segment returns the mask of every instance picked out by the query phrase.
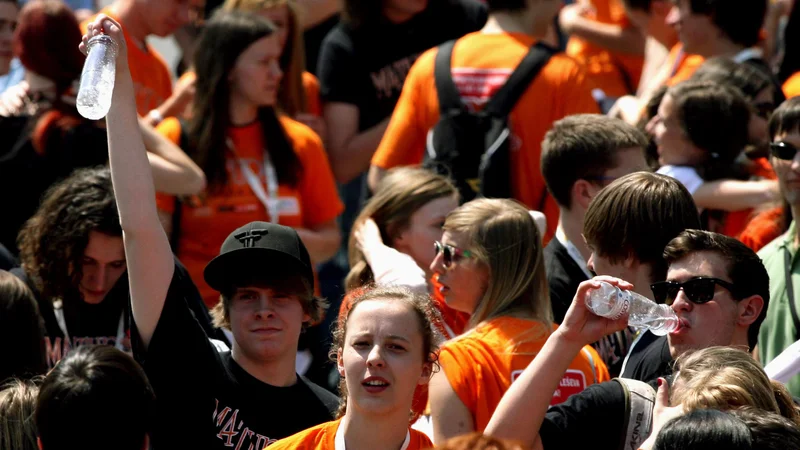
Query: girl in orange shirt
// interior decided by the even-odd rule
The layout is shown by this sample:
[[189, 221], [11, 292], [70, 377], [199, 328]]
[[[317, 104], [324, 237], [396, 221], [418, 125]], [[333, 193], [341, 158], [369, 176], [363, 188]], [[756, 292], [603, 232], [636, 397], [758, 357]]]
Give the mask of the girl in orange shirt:
[[[430, 401], [434, 440], [440, 443], [452, 437], [474, 431], [482, 432], [503, 395], [517, 377], [533, 359], [554, 329], [545, 273], [540, 233], [528, 210], [516, 201], [501, 199], [482, 199], [472, 201], [456, 209], [446, 217], [442, 241], [435, 244], [437, 255], [430, 268], [439, 275], [440, 292], [450, 307], [470, 314], [469, 331], [444, 345], [440, 354], [441, 371], [433, 376], [430, 387]], [[607, 368], [595, 351], [587, 345], [564, 374], [560, 388], [553, 397], [552, 404], [558, 403], [589, 385], [609, 378]]]
[[[391, 170], [379, 184], [374, 195], [364, 207], [354, 223], [349, 242], [349, 261], [351, 269], [345, 280], [345, 285], [348, 291], [374, 282], [380, 285], [402, 285], [420, 293], [429, 293], [435, 283], [430, 267], [435, 256], [434, 242], [441, 239], [444, 220], [447, 215], [458, 206], [458, 192], [449, 179], [420, 168], [400, 167]], [[440, 299], [433, 298], [444, 319], [443, 332], [448, 339], [454, 337], [462, 332], [469, 316], [451, 309]]]
[[313, 265], [333, 257], [339, 247], [340, 237], [336, 219], [343, 209], [323, 146], [318, 135], [306, 126], [282, 114], [275, 108], [282, 74], [279, 63], [281, 49], [279, 37], [270, 22], [260, 16], [237, 11], [220, 11], [206, 25], [196, 51], [197, 90], [191, 117], [186, 124], [172, 117], [159, 124], [158, 130], [174, 142], [179, 143], [203, 170], [208, 181], [207, 192], [176, 204], [173, 198], [159, 198], [159, 207], [173, 237], [172, 244], [179, 258], [185, 265], [209, 307], [218, 303], [218, 294], [205, 283], [202, 269], [216, 254], [230, 231], [252, 221], [269, 221], [294, 228], [307, 248]]
[[417, 387], [427, 384], [437, 365], [437, 353], [441, 337], [435, 325], [436, 311], [429, 298], [400, 287], [362, 289], [352, 300], [350, 309], [340, 317], [335, 331], [332, 351], [341, 377], [340, 391], [342, 399], [337, 420], [316, 426], [279, 441], [269, 446], [269, 450], [296, 449], [330, 449], [343, 450], [347, 447], [416, 450], [432, 447], [431, 441], [422, 433], [409, 427], [412, 398]]

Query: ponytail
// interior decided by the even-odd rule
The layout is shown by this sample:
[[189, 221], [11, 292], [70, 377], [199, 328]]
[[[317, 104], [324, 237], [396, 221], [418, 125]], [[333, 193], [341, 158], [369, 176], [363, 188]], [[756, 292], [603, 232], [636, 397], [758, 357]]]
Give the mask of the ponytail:
[[800, 416], [791, 395], [785, 386], [780, 382], [772, 380], [771, 383], [773, 388], [773, 392], [779, 411], [780, 415], [790, 420], [797, 425], [800, 426]]

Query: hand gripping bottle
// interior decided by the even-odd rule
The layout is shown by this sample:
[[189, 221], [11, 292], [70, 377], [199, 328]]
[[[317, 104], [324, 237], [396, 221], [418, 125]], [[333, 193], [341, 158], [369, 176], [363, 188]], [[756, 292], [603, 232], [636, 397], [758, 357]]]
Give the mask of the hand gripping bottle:
[[591, 290], [586, 300], [587, 308], [598, 316], [614, 319], [620, 318], [626, 311], [629, 315], [628, 322], [629, 326], [648, 329], [655, 335], [663, 336], [679, 328], [679, 320], [676, 314], [669, 306], [662, 304], [657, 304], [651, 300], [635, 292], [623, 290], [606, 282], [599, 281], [600, 288]]
[[76, 104], [78, 112], [84, 117], [91, 120], [99, 120], [106, 116], [110, 108], [115, 80], [115, 64], [118, 47], [116, 43], [109, 35], [99, 35], [90, 39], [86, 45], [87, 55], [82, 72], [79, 91]]

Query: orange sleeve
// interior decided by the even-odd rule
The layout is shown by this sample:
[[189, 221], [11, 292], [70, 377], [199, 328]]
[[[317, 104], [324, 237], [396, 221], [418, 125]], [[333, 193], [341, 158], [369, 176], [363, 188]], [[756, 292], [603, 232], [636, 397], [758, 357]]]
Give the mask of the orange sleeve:
[[783, 207], [777, 207], [760, 213], [749, 222], [738, 238], [741, 242], [754, 251], [758, 251], [772, 241], [780, 236], [784, 231], [780, 228], [783, 211]]
[[[161, 122], [156, 128], [156, 131], [176, 145], [180, 143], [180, 136], [182, 131], [180, 122], [177, 118], [171, 117]], [[175, 201], [175, 197], [171, 195], [160, 193], [156, 193], [156, 201], [158, 209], [170, 214], [174, 213]]]
[[335, 220], [344, 210], [344, 206], [339, 197], [337, 187], [327, 155], [324, 149], [320, 138], [308, 127], [287, 117], [282, 117], [281, 121], [302, 165], [302, 176], [299, 182], [298, 188], [303, 206], [303, 216], [304, 226], [313, 227]]
[[[428, 130], [424, 120], [424, 109], [430, 103], [422, 91], [430, 91], [434, 83], [433, 76], [434, 57], [436, 53], [435, 49], [424, 53], [414, 64], [409, 72], [387, 129], [373, 157], [371, 164], [386, 170], [394, 167], [421, 164], [424, 155], [425, 143]], [[434, 87], [433, 94], [436, 92]]]
[[469, 350], [463, 345], [463, 341], [457, 341], [444, 346], [440, 351], [439, 360], [442, 370], [446, 376], [453, 390], [468, 410], [475, 414], [477, 407], [476, 397], [478, 389], [478, 382], [472, 369], [472, 365], [477, 362]]
[[322, 109], [320, 99], [320, 89], [318, 80], [314, 75], [308, 72], [302, 72], [302, 82], [306, 97], [307, 107], [308, 113], [320, 117], [322, 116]]
[[790, 98], [800, 96], [800, 72], [797, 72], [787, 79], [782, 88], [786, 97], [786, 98]]

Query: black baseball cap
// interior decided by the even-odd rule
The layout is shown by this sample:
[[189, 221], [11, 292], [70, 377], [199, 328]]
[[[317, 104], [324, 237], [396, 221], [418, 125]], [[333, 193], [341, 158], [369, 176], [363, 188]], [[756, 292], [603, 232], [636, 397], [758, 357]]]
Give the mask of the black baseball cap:
[[231, 286], [235, 280], [246, 279], [258, 279], [262, 274], [265, 279], [273, 279], [278, 274], [284, 275], [298, 274], [307, 280], [312, 290], [314, 286], [313, 270], [308, 252], [295, 230], [289, 227], [271, 223], [255, 221], [235, 230], [226, 238], [221, 247], [220, 254], [208, 263], [204, 270], [204, 279], [212, 288], [221, 291]]

